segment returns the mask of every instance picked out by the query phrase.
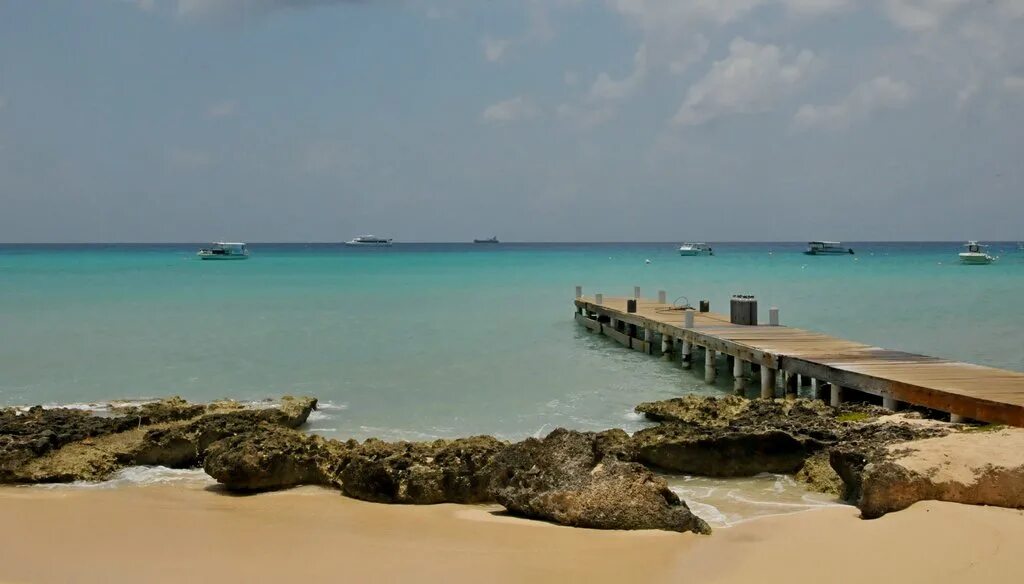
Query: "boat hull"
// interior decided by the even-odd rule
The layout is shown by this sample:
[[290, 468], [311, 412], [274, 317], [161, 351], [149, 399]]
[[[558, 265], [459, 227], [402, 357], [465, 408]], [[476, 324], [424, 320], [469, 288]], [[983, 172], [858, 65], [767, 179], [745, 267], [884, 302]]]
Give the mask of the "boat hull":
[[959, 256], [961, 263], [969, 265], [985, 265], [990, 264], [994, 261], [994, 257], [981, 253], [961, 253]]
[[842, 250], [807, 250], [803, 253], [806, 255], [853, 255], [854, 252], [850, 249], [844, 249]]
[[215, 260], [219, 261], [234, 260], [245, 260], [250, 257], [247, 255], [239, 255], [217, 254], [197, 254], [201, 260]]
[[687, 250], [681, 249], [678, 254], [685, 257], [700, 256], [708, 256], [713, 255], [712, 252], [705, 250]]
[[391, 247], [393, 243], [389, 242], [358, 242], [350, 241], [344, 243], [344, 245], [354, 247]]

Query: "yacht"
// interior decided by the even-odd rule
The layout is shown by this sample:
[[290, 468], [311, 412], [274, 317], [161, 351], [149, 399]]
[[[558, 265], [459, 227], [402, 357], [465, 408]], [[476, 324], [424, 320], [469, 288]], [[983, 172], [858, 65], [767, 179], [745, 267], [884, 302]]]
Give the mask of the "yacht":
[[474, 239], [472, 243], [481, 244], [485, 244], [489, 243], [492, 244], [496, 244], [500, 242], [496, 236], [492, 236], [491, 238], [483, 239]]
[[855, 251], [851, 248], [843, 247], [839, 241], [812, 241], [808, 243], [808, 248], [804, 253], [808, 255], [853, 255]]
[[960, 261], [965, 264], [971, 264], [978, 265], [991, 263], [997, 259], [982, 250], [987, 246], [978, 243], [977, 241], [970, 241], [964, 245], [966, 251], [959, 253]]
[[246, 244], [239, 242], [215, 242], [211, 244], [210, 248], [202, 249], [197, 253], [198, 257], [203, 260], [241, 260], [248, 259], [249, 255]]
[[707, 243], [683, 243], [679, 249], [680, 256], [696, 256], [705, 255], [709, 256], [713, 255], [713, 250]]
[[345, 245], [352, 246], [391, 247], [393, 240], [389, 238], [383, 238], [370, 235], [363, 235], [355, 238], [349, 241], [345, 242]]

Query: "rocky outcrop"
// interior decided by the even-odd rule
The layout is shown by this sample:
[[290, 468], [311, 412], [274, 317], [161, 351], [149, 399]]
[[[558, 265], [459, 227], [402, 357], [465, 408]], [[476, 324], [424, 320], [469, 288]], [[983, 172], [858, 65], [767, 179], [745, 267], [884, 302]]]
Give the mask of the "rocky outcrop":
[[865, 518], [877, 518], [889, 512], [901, 510], [920, 500], [933, 500], [1024, 509], [1024, 430], [1014, 428], [989, 432], [967, 431], [907, 442], [898, 442], [879, 447], [862, 449], [849, 448], [833, 453], [832, 464], [850, 488], [849, 496], [857, 504]]
[[228, 489], [238, 491], [261, 491], [285, 488], [300, 485], [331, 485], [328, 470], [342, 449], [338, 443], [278, 426], [262, 423], [250, 431], [224, 438], [214, 443], [207, 449], [203, 465], [204, 471]]
[[479, 503], [493, 500], [488, 492], [494, 457], [505, 448], [507, 444], [489, 436], [479, 436], [467, 438], [420, 443], [401, 442], [389, 443], [372, 439], [349, 448], [337, 461], [331, 473], [346, 496], [373, 502], [410, 504], [459, 503]]
[[594, 434], [557, 429], [542, 440], [531, 439], [509, 446], [495, 460], [492, 492], [495, 500], [515, 514], [571, 526], [604, 529], [654, 529], [711, 533], [708, 525], [690, 512], [689, 508], [668, 487], [667, 483], [639, 464], [620, 461], [625, 434], [620, 430]]
[[217, 402], [206, 406], [188, 403], [178, 397], [139, 406], [116, 406], [111, 408], [112, 416], [98, 416], [88, 412], [64, 408], [45, 409], [37, 406], [24, 411], [11, 408], [0, 411], [0, 483], [65, 482], [79, 480], [101, 480], [123, 467], [135, 465], [160, 465], [180, 468], [198, 466], [210, 444], [220, 439], [251, 430], [260, 423], [292, 428], [302, 424], [315, 406], [316, 399], [288, 397], [271, 406], [253, 409], [234, 402]]
[[824, 444], [813, 439], [779, 430], [749, 430], [709, 429], [687, 426], [662, 426], [637, 432], [632, 439], [638, 462], [672, 472], [715, 477], [752, 476], [761, 473], [794, 473], [801, 468], [808, 457], [823, 448]]

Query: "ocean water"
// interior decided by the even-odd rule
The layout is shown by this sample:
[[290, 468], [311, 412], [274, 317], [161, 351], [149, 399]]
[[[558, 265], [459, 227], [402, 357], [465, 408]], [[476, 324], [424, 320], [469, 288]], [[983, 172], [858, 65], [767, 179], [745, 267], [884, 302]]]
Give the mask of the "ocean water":
[[577, 283], [589, 294], [628, 295], [637, 284], [648, 297], [665, 288], [670, 298], [709, 299], [713, 310], [725, 311], [731, 293], [756, 294], [765, 320], [768, 306], [780, 307], [782, 322], [879, 345], [1024, 371], [1024, 255], [1014, 243], [992, 245], [1000, 261], [987, 267], [957, 264], [958, 243], [854, 243], [855, 256], [817, 257], [801, 255], [802, 244], [717, 244], [715, 257], [679, 257], [676, 244], [400, 244], [391, 248], [353, 249], [337, 245], [253, 244], [248, 262], [201, 262], [193, 255], [199, 245], [0, 245], [0, 405], [89, 403], [121, 398], [142, 399], [175, 394], [198, 401], [226, 397], [254, 400], [286, 394], [316, 395], [325, 407], [311, 419], [313, 430], [334, 437], [421, 439], [485, 433], [511, 439], [543, 434], [558, 426], [590, 430], [617, 427], [635, 431], [646, 423], [631, 411], [636, 403], [691, 393], [713, 395], [725, 389], [705, 386], [699, 372], [630, 351], [573, 323], [571, 299]]

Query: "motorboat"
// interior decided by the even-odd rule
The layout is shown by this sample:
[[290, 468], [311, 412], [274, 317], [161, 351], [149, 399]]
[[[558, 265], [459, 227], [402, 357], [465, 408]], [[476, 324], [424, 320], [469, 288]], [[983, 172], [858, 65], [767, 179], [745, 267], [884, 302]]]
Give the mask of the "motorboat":
[[959, 253], [960, 262], [964, 264], [979, 265], [990, 264], [997, 259], [984, 251], [985, 245], [980, 244], [976, 241], [970, 241], [964, 245], [966, 251]]
[[213, 242], [210, 247], [199, 250], [197, 254], [200, 259], [205, 260], [241, 260], [248, 259], [249, 255], [246, 243], [236, 242]]
[[392, 245], [393, 240], [389, 238], [383, 238], [371, 235], [363, 235], [355, 238], [349, 241], [345, 242], [345, 245], [350, 246], [388, 247]]
[[710, 256], [714, 255], [712, 247], [705, 243], [696, 243], [688, 242], [681, 245], [679, 249], [679, 254], [682, 256], [696, 256], [705, 255]]
[[492, 237], [484, 239], [474, 239], [472, 243], [479, 244], [496, 244], [500, 242], [496, 236], [492, 236]]
[[851, 255], [855, 253], [853, 248], [843, 247], [840, 241], [812, 241], [808, 243], [808, 248], [804, 253], [808, 255]]

